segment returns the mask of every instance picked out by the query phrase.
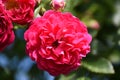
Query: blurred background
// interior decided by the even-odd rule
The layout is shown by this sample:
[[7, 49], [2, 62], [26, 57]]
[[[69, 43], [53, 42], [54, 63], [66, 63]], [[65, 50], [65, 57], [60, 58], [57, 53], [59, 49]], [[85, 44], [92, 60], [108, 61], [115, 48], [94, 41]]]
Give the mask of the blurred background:
[[[67, 11], [72, 13], [73, 15], [77, 17], [87, 25], [89, 33], [92, 35], [93, 39], [91, 45], [91, 52], [85, 57], [87, 58], [83, 58], [81, 65], [78, 70], [74, 71], [67, 75], [66, 76], [62, 75], [55, 77], [54, 77], [50, 75], [46, 72], [38, 69], [35, 62], [34, 62], [26, 55], [25, 50], [25, 43], [23, 35], [24, 35], [25, 29], [18, 29], [14, 30], [15, 32], [16, 38], [13, 44], [12, 44], [3, 50], [5, 51], [0, 52], [0, 80], [120, 80], [120, 1], [118, 0], [66, 0], [66, 6], [63, 12]], [[50, 2], [49, 0], [42, 0], [41, 5], [42, 9], [46, 10], [50, 9], [50, 6], [48, 6]]]

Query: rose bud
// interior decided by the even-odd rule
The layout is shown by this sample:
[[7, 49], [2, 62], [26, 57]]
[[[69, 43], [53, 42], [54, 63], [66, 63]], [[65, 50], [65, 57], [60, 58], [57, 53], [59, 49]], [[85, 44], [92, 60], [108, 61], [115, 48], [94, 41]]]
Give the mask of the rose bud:
[[52, 5], [53, 9], [57, 10], [55, 11], [63, 9], [65, 6], [65, 1], [63, 0], [52, 0]]

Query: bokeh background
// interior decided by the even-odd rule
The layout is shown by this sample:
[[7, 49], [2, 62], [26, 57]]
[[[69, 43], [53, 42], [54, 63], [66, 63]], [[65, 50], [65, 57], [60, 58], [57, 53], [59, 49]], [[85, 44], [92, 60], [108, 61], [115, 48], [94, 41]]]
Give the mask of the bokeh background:
[[[55, 77], [50, 75], [46, 72], [38, 69], [35, 62], [34, 62], [27, 56], [25, 52], [25, 48], [24, 33], [26, 29], [22, 28], [16, 29], [15, 27], [14, 33], [15, 31], [16, 38], [13, 44], [10, 45], [1, 52], [0, 53], [0, 80], [120, 80], [120, 1], [118, 0], [66, 0], [66, 6], [63, 12], [67, 11], [72, 13], [73, 15], [77, 17], [87, 25], [89, 33], [92, 35], [93, 39], [91, 45], [91, 52], [85, 57], [87, 58], [83, 58], [81, 65], [78, 70], [74, 71], [67, 75], [62, 75]], [[50, 0], [42, 0], [41, 4], [37, 6], [36, 5], [36, 10], [38, 10], [41, 15], [46, 10], [50, 9]], [[17, 26], [19, 25], [14, 25]]]

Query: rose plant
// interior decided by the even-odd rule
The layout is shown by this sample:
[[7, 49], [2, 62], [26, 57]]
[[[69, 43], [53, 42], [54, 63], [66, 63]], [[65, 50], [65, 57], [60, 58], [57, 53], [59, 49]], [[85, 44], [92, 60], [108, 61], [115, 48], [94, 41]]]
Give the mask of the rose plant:
[[[120, 38], [119, 40], [120, 32], [120, 27], [116, 25], [112, 22], [113, 17], [113, 13], [115, 13], [114, 6], [115, 0], [111, 0], [107, 1], [105, 0], [101, 1], [101, 0], [96, 1], [90, 0], [0, 0], [0, 58], [0, 79], [6, 80], [21, 79], [21, 80], [25, 79], [34, 80], [32, 79], [41, 80], [46, 80], [51, 78], [57, 80], [94, 80], [92, 79], [101, 80], [120, 80], [119, 73], [120, 75]], [[11, 47], [6, 47], [11, 44], [14, 40], [14, 42]], [[40, 70], [40, 71], [35, 67], [37, 66]], [[87, 28], [89, 28], [89, 34], [87, 29]], [[29, 60], [30, 57], [33, 61]], [[73, 72], [73, 70], [77, 70]], [[47, 74], [50, 73], [51, 75]], [[24, 54], [27, 53], [27, 57], [26, 54]], [[104, 11], [103, 9], [104, 6]], [[15, 30], [15, 35], [14, 33]], [[24, 38], [23, 36], [24, 33]], [[92, 44], [91, 42], [92, 39]], [[70, 73], [72, 74], [67, 74]]]
[[[61, 10], [64, 9], [65, 4], [64, 0], [59, 1], [57, 0], [53, 0], [52, 2], [52, 6], [53, 10], [49, 10], [45, 12], [43, 16], [38, 17], [33, 20], [33, 15], [35, 4], [40, 1], [32, 0], [2, 0], [3, 3], [1, 3], [4, 7], [0, 6], [2, 7], [1, 13], [1, 37], [1, 50], [7, 45], [11, 43], [14, 39], [14, 34], [12, 29], [13, 27], [11, 21], [22, 25], [30, 23], [30, 24], [29, 28], [25, 31], [24, 36], [24, 38], [26, 42], [26, 51], [32, 60], [36, 61], [37, 64], [39, 69], [45, 70], [49, 72], [51, 75], [56, 76], [62, 74], [67, 74], [72, 71], [77, 69], [81, 64], [81, 62], [82, 58], [86, 56], [90, 51], [90, 43], [92, 39], [91, 35], [88, 33], [86, 25], [82, 22], [76, 17], [72, 15], [72, 14], [68, 12], [62, 13]], [[2, 26], [4, 25], [5, 27]]]

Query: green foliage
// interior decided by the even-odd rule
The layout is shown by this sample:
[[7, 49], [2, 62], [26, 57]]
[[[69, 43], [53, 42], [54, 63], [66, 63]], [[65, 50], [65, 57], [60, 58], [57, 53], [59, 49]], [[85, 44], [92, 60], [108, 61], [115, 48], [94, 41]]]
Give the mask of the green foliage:
[[82, 62], [82, 66], [86, 68], [92, 72], [98, 73], [109, 74], [113, 74], [114, 72], [114, 70], [111, 62], [103, 58], [99, 58], [101, 59], [98, 59], [94, 60], [96, 59], [91, 60], [87, 60]]

